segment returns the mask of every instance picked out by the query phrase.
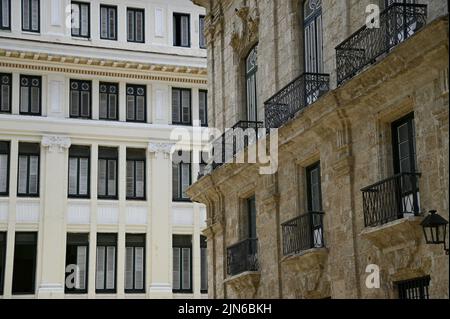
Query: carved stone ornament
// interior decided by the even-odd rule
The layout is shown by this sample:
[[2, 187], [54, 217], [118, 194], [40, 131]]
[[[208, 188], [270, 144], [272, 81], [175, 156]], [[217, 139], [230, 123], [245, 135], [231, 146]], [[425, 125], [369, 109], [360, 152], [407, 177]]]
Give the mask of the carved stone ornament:
[[257, 42], [259, 30], [259, 24], [260, 20], [258, 8], [253, 9], [251, 13], [249, 7], [241, 7], [240, 9], [236, 9], [236, 15], [240, 18], [241, 26], [240, 28], [237, 28], [236, 24], [234, 24], [234, 31], [232, 34], [230, 44], [235, 51], [242, 55], [247, 47], [252, 44]]
[[69, 137], [61, 136], [43, 136], [42, 141], [42, 146], [48, 148], [50, 153], [61, 153], [63, 152], [71, 146], [71, 140]]
[[150, 142], [148, 146], [148, 150], [150, 153], [159, 154], [170, 155], [173, 151], [173, 149], [175, 145], [170, 143], [164, 143]]

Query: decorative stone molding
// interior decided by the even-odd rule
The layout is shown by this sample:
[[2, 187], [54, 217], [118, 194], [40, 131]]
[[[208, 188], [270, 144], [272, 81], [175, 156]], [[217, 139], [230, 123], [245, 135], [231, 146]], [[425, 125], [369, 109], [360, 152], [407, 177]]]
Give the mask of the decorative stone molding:
[[71, 144], [71, 140], [69, 137], [61, 136], [43, 136], [41, 144], [43, 145], [41, 146], [48, 148], [50, 153], [61, 153], [70, 148]]
[[148, 151], [153, 154], [158, 155], [158, 154], [162, 154], [167, 158], [173, 153], [173, 149], [175, 145], [175, 144], [170, 143], [166, 143], [150, 142], [148, 146]]
[[224, 281], [225, 284], [230, 286], [231, 288], [239, 298], [246, 299], [251, 299], [255, 298], [257, 292], [259, 287], [260, 278], [261, 276], [260, 272], [246, 272], [229, 278]]
[[250, 45], [257, 42], [259, 30], [259, 24], [260, 20], [259, 11], [256, 7], [250, 13], [250, 8], [245, 6], [240, 8], [241, 9], [236, 9], [236, 15], [240, 18], [241, 22], [241, 27], [239, 31], [234, 23], [234, 31], [231, 37], [230, 44], [235, 51], [241, 56], [242, 56]]
[[293, 269], [296, 272], [301, 273], [310, 271], [318, 267], [322, 269], [324, 266], [328, 256], [328, 248], [315, 248], [313, 249], [307, 250], [298, 254], [286, 256], [280, 261], [288, 267]]

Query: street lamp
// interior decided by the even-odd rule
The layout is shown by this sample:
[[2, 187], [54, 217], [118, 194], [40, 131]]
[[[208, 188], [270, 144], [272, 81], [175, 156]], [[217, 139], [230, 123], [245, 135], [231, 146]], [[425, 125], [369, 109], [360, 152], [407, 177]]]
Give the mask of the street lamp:
[[432, 210], [428, 216], [422, 221], [421, 225], [423, 228], [425, 239], [427, 244], [436, 245], [444, 244], [444, 249], [447, 255], [449, 254], [449, 249], [446, 248], [446, 244], [447, 230], [448, 221], [438, 214], [436, 210]]

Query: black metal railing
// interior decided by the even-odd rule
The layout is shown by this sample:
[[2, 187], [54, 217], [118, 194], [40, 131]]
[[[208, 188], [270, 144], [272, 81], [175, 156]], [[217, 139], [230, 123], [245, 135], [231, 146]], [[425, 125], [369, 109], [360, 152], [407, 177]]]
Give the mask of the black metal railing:
[[252, 271], [259, 271], [258, 254], [258, 239], [247, 239], [227, 248], [227, 275], [234, 276], [245, 272]]
[[238, 153], [242, 151], [250, 145], [255, 144], [259, 137], [259, 129], [263, 128], [264, 123], [256, 121], [238, 121], [231, 129], [227, 129], [223, 135], [213, 141], [213, 169], [217, 168], [233, 159]]
[[338, 86], [358, 73], [366, 66], [375, 62], [378, 57], [387, 52], [411, 36], [426, 24], [427, 16], [427, 6], [419, 4], [393, 3], [380, 14], [380, 28], [369, 28], [365, 26], [360, 29], [338, 46], [336, 47], [337, 69], [337, 82]]
[[382, 225], [402, 218], [406, 215], [420, 215], [420, 200], [418, 184], [420, 173], [402, 173], [362, 189], [363, 201], [364, 219], [366, 227], [373, 227]]
[[265, 103], [265, 120], [266, 128], [279, 128], [296, 114], [300, 110], [308, 106], [316, 101], [325, 93], [329, 91], [329, 74], [304, 73], [282, 89], [267, 101]]
[[298, 254], [304, 251], [315, 248], [324, 248], [323, 225], [323, 220], [324, 212], [310, 212], [282, 224], [283, 248], [283, 252], [284, 256]]

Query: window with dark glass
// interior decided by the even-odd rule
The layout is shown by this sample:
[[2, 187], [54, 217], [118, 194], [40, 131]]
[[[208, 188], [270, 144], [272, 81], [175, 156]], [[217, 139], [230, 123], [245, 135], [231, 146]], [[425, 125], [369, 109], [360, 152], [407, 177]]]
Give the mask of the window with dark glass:
[[90, 192], [90, 148], [87, 146], [71, 146], [69, 152], [69, 182], [68, 187], [69, 197], [76, 198], [89, 198]]
[[10, 143], [5, 141], [0, 141], [0, 196], [8, 196], [9, 194], [9, 170], [10, 150]]
[[208, 272], [207, 251], [207, 241], [205, 236], [200, 236], [200, 242], [201, 262], [201, 293], [207, 293], [208, 289]]
[[199, 118], [203, 127], [207, 127], [208, 126], [208, 122], [207, 103], [207, 91], [205, 90], [200, 90], [199, 93]]
[[66, 278], [65, 293], [87, 293], [88, 266], [89, 248], [89, 234], [80, 234], [71, 233], [67, 234], [66, 257]]
[[0, 30], [10, 30], [11, 28], [10, 18], [11, 16], [11, 0], [1, 0], [0, 3]]
[[40, 0], [22, 0], [22, 30], [30, 32], [40, 32]]
[[392, 124], [393, 145], [394, 163], [394, 170], [396, 174], [403, 173], [412, 173], [416, 172], [417, 168], [416, 152], [415, 129], [414, 114], [412, 113], [397, 121]]
[[40, 155], [40, 144], [24, 143], [19, 143], [19, 152], [18, 175], [18, 196], [27, 197], [39, 197], [39, 177]]
[[4, 283], [5, 272], [6, 258], [6, 244], [7, 236], [6, 232], [0, 232], [0, 295], [3, 295]]
[[14, 258], [13, 270], [12, 289], [12, 294], [35, 294], [35, 289], [36, 266], [37, 248], [37, 233], [33, 232], [29, 233], [23, 232], [17, 232], [15, 235]]
[[90, 4], [83, 2], [72, 1], [72, 36], [77, 37], [90, 38]]
[[126, 234], [126, 245], [125, 268], [125, 293], [145, 293], [145, 248], [146, 234]]
[[308, 204], [307, 202], [309, 212], [322, 212], [322, 206], [321, 183], [321, 179], [320, 164], [319, 162], [311, 166], [306, 169], [307, 183], [307, 198]]
[[118, 199], [118, 150], [115, 148], [100, 147], [98, 154], [98, 199]]
[[137, 122], [146, 123], [146, 86], [142, 85], [127, 85], [127, 122]]
[[77, 80], [70, 80], [70, 118], [78, 118], [91, 119], [91, 89], [92, 85], [91, 81]]
[[117, 234], [99, 234], [97, 235], [96, 278], [96, 293], [116, 293], [116, 266], [117, 238]]
[[306, 0], [304, 3], [304, 40], [305, 44], [304, 48], [305, 66], [305, 72], [312, 73], [323, 73], [323, 42], [322, 19], [322, 0], [318, 1]]
[[117, 40], [117, 6], [100, 5], [100, 38], [108, 40]]
[[430, 299], [429, 291], [429, 287], [431, 279], [429, 275], [424, 277], [418, 278], [402, 281], [396, 283], [399, 295], [399, 299], [407, 300], [408, 299]]
[[257, 113], [257, 74], [258, 68], [257, 61], [258, 49], [256, 45], [248, 55], [246, 59], [246, 91], [247, 121], [257, 121], [258, 118]]
[[99, 106], [99, 120], [109, 120], [114, 121], [118, 120], [119, 85], [115, 83], [106, 83], [102, 82], [99, 86], [99, 99], [100, 97]]
[[25, 115], [41, 115], [41, 86], [42, 78], [39, 76], [34, 76], [20, 75], [20, 114]]
[[0, 113], [11, 113], [12, 95], [12, 75], [10, 74], [6, 74], [0, 73]]
[[145, 195], [145, 182], [146, 160], [146, 151], [137, 149], [127, 149], [127, 188], [127, 199], [134, 200], [145, 200], [146, 196]]
[[174, 36], [173, 34], [174, 42], [174, 46], [185, 47], [190, 47], [190, 14], [174, 13], [173, 16], [173, 24]]
[[177, 125], [192, 125], [191, 97], [191, 90], [187, 89], [173, 88], [172, 91], [172, 124]]
[[192, 236], [174, 235], [173, 238], [173, 293], [192, 293]]
[[133, 42], [144, 43], [145, 39], [145, 10], [141, 9], [127, 8], [127, 38], [128, 42]]
[[246, 200], [247, 210], [247, 227], [248, 225], [247, 232], [247, 238], [250, 239], [256, 239], [257, 237], [256, 224], [256, 213], [257, 215], [256, 208], [256, 198], [257, 197], [253, 196]]
[[206, 45], [205, 30], [205, 16], [200, 16], [199, 21], [199, 47], [203, 49], [206, 49]]
[[173, 156], [172, 171], [172, 176], [173, 198], [174, 201], [189, 201], [189, 198], [186, 193], [187, 188], [191, 185], [192, 181], [191, 170], [191, 153], [184, 151], [179, 151]]

